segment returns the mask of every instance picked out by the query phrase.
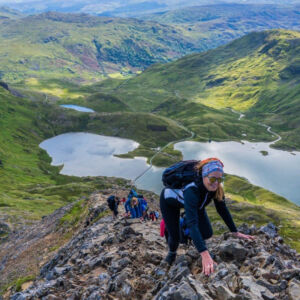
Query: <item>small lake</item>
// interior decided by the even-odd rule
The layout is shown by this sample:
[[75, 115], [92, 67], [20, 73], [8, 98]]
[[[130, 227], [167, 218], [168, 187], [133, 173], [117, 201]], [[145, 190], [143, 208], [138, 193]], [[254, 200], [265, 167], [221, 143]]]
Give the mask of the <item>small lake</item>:
[[147, 167], [146, 158], [132, 159], [122, 159], [114, 156], [114, 154], [119, 154], [126, 153], [133, 150], [140, 145], [136, 142], [131, 140], [86, 133], [70, 133], [62, 134], [44, 141], [40, 145], [41, 148], [46, 150], [52, 159], [52, 165], [64, 165], [61, 174], [79, 176], [100, 176], [121, 177], [129, 179], [134, 179], [137, 173], [142, 171]]
[[[287, 198], [300, 206], [299, 186], [300, 170], [300, 152], [291, 153], [270, 148], [268, 143], [254, 143], [246, 142], [242, 143], [234, 142], [213, 142], [209, 143], [189, 142], [182, 142], [175, 145], [175, 149], [181, 150], [185, 159], [201, 159], [209, 157], [219, 157], [224, 163], [226, 173], [232, 174], [247, 178], [250, 182], [256, 185], [261, 186]], [[138, 147], [138, 143], [133, 140], [110, 137], [87, 133], [67, 133], [46, 140], [40, 144], [41, 148], [45, 149], [52, 158], [52, 165], [64, 165], [61, 173], [66, 175], [85, 176], [110, 176], [121, 177], [129, 179], [134, 179], [150, 166], [146, 163], [146, 158], [124, 159], [112, 156], [115, 154], [120, 154], [129, 152]], [[161, 177], [164, 168], [153, 167], [143, 176], [137, 180], [136, 184], [139, 188], [153, 191], [159, 194], [162, 188]], [[268, 155], [264, 156], [260, 151], [267, 151]]]
[[63, 105], [59, 105], [62, 107], [66, 108], [71, 109], [82, 112], [87, 112], [89, 113], [96, 112], [92, 109], [80, 106], [69, 104], [65, 104]]

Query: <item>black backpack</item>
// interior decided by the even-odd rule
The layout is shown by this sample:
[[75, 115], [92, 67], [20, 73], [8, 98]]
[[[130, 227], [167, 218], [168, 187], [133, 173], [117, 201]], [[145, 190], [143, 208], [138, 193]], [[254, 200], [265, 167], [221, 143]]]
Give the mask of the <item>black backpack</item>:
[[116, 196], [112, 195], [107, 198], [107, 202], [109, 205], [113, 205], [115, 201], [115, 197]]
[[166, 169], [165, 170], [162, 175], [162, 181], [165, 187], [167, 187], [173, 189], [179, 189], [183, 188], [187, 184], [192, 182], [199, 178], [199, 174], [198, 173], [195, 169], [196, 164], [200, 162], [197, 160], [187, 160], [185, 161], [181, 161], [176, 163], [172, 165]]

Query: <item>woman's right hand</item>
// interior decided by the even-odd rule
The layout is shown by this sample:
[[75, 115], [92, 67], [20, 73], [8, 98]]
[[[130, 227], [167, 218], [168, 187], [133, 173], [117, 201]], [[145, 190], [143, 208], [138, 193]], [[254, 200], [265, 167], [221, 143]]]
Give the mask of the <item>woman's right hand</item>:
[[202, 273], [203, 273], [208, 276], [209, 275], [214, 272], [214, 264], [217, 264], [211, 257], [208, 251], [207, 250], [200, 253], [202, 258]]

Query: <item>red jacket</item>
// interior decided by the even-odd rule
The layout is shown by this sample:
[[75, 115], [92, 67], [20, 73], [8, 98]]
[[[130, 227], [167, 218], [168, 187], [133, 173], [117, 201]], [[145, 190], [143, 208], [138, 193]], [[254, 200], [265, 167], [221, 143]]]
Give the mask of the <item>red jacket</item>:
[[165, 233], [165, 222], [163, 218], [160, 223], [160, 236], [163, 237], [164, 237]]

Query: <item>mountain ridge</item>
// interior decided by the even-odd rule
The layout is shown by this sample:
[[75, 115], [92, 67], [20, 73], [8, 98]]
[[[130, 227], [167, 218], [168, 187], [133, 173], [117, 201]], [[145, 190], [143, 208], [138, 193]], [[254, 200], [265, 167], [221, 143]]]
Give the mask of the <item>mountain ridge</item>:
[[[20, 279], [18, 285], [12, 286], [8, 293], [4, 293], [4, 299], [12, 299], [42, 297], [66, 299], [70, 297], [82, 298], [113, 297], [120, 299], [178, 299], [224, 299], [224, 295], [229, 299], [281, 299], [285, 297], [295, 300], [300, 287], [299, 268], [299, 253], [289, 248], [278, 234], [278, 229], [271, 223], [258, 229], [254, 224], [250, 227], [244, 224], [238, 228], [242, 232], [255, 235], [255, 241], [246, 241], [238, 239], [227, 233], [211, 238], [207, 243], [208, 248], [214, 255], [217, 264], [215, 273], [208, 277], [201, 273], [201, 258], [193, 245], [180, 246], [178, 258], [171, 268], [162, 260], [167, 252], [165, 240], [159, 236], [158, 222], [143, 222], [133, 219], [120, 219], [115, 221], [108, 215], [106, 197], [117, 190], [94, 192], [89, 199], [84, 199], [74, 204], [79, 210], [75, 210], [69, 206], [61, 209], [34, 226], [26, 230], [23, 235], [15, 235], [2, 253], [0, 265], [7, 276], [12, 270], [11, 265], [13, 256], [17, 259], [19, 272], [24, 273], [21, 268], [26, 266], [26, 256], [29, 250], [39, 249], [38, 257], [29, 259], [31, 263], [40, 256], [44, 258], [30, 275]], [[72, 226], [71, 235], [57, 246], [51, 234], [64, 235], [68, 233]], [[13, 243], [27, 245], [16, 250]], [[213, 222], [214, 227], [223, 226], [218, 222]], [[151, 208], [155, 209], [156, 204], [150, 201]], [[125, 190], [119, 190], [120, 196]], [[237, 204], [228, 204], [232, 207]], [[53, 249], [51, 254], [47, 251]]]
[[117, 90], [116, 94], [130, 105], [133, 104], [137, 107], [152, 109], [176, 94], [192, 102], [199, 103], [219, 109], [230, 107], [243, 112], [256, 120], [264, 123], [264, 116], [267, 116], [268, 124], [284, 138], [276, 145], [286, 149], [300, 149], [300, 141], [298, 137], [299, 124], [297, 113], [300, 103], [298, 95], [299, 83], [299, 74], [298, 67], [300, 40], [299, 31], [272, 30], [263, 32], [249, 34], [226, 45], [202, 53], [189, 55], [169, 64], [152, 66], [134, 78], [128, 80]]

